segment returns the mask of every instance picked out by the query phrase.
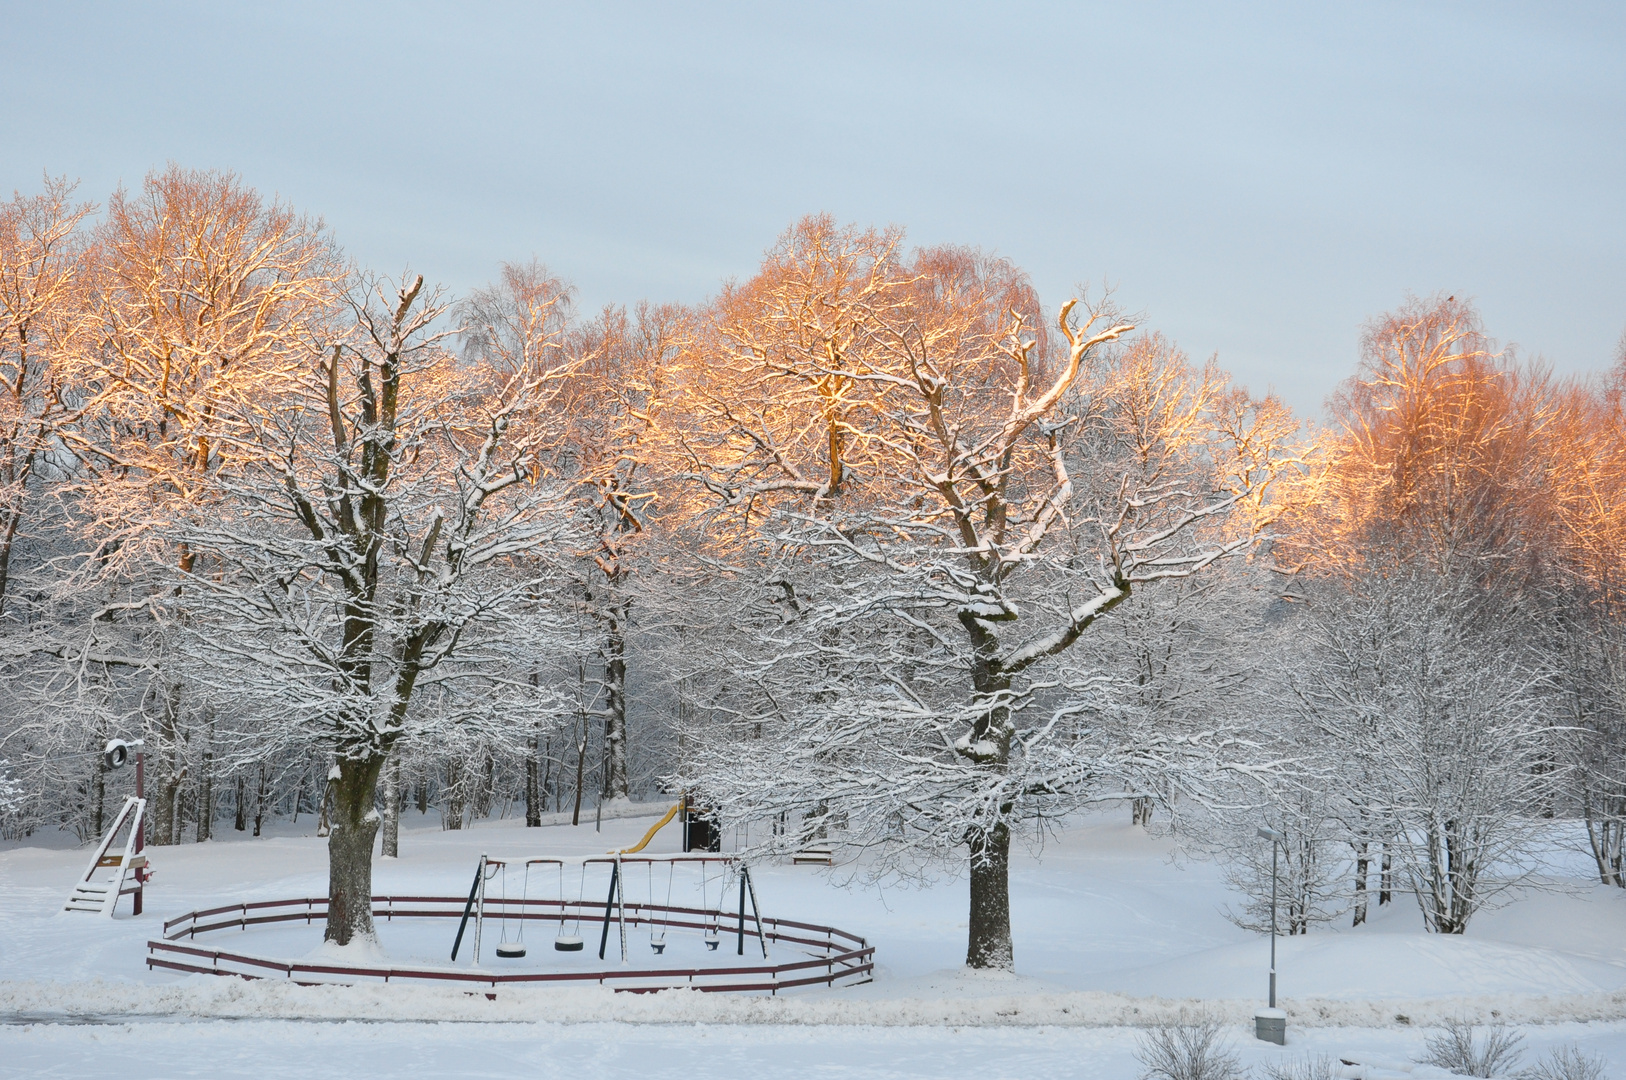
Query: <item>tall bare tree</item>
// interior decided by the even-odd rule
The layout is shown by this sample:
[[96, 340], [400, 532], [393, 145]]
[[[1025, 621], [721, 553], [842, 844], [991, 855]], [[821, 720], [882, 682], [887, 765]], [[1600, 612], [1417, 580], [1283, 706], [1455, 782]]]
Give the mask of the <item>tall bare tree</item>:
[[193, 516], [184, 535], [188, 549], [207, 553], [212, 570], [182, 577], [196, 599], [187, 640], [192, 661], [220, 693], [263, 703], [284, 740], [318, 740], [334, 752], [326, 940], [341, 946], [371, 935], [371, 856], [380, 821], [374, 804], [382, 769], [404, 734], [448, 724], [502, 738], [557, 704], [525, 675], [527, 656], [546, 632], [538, 610], [547, 568], [536, 557], [569, 538], [571, 520], [564, 491], [543, 469], [556, 395], [568, 384], [569, 364], [556, 350], [482, 363], [462, 362], [439, 346], [446, 305], [415, 277], [396, 288], [363, 279], [349, 295], [355, 328], [305, 367], [283, 397], [239, 402], [233, 451], [252, 464], [239, 474], [220, 475], [216, 509], [205, 520]]

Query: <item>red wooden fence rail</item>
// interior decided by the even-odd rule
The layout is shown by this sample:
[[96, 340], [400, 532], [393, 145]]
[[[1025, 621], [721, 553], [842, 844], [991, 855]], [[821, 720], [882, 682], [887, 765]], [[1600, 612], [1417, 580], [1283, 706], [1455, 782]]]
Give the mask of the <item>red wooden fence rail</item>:
[[[326, 897], [237, 903], [189, 912], [164, 923], [163, 940], [148, 940], [148, 968], [259, 979], [278, 975], [302, 985], [377, 979], [490, 986], [584, 982], [608, 985], [617, 991], [645, 993], [682, 986], [702, 991], [768, 992], [808, 985], [851, 985], [872, 979], [874, 947], [858, 936], [830, 926], [763, 917], [761, 936], [771, 943], [796, 946], [807, 959], [749, 966], [634, 970], [622, 967], [589, 971], [508, 972], [458, 967], [305, 963], [184, 944], [202, 933], [289, 921], [313, 922], [326, 917]], [[486, 919], [509, 918], [550, 922], [603, 923], [605, 905], [588, 900], [486, 900]], [[625, 915], [627, 924], [703, 930], [734, 924], [729, 933], [738, 933], [739, 915], [695, 908], [628, 902]], [[372, 898], [374, 918], [461, 918], [466, 897], [377, 896]], [[748, 919], [744, 936], [759, 937]]]

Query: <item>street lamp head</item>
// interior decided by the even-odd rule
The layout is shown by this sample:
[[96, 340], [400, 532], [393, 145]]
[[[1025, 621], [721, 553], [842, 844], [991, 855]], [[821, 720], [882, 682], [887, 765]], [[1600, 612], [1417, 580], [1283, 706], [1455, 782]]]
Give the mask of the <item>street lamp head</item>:
[[1266, 827], [1259, 827], [1257, 830], [1257, 837], [1276, 843], [1285, 843], [1286, 839], [1285, 834], [1273, 829]]

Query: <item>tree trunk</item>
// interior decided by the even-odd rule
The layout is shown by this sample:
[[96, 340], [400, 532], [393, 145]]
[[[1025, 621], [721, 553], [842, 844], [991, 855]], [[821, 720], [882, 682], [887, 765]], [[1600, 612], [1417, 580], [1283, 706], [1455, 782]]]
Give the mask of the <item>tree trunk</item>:
[[471, 821], [477, 819], [483, 820], [491, 817], [495, 787], [495, 756], [488, 747], [482, 750], [482, 757], [473, 792]]
[[1153, 801], [1149, 798], [1136, 798], [1131, 801], [1132, 819], [1132, 825], [1149, 826], [1153, 809]]
[[544, 742], [542, 750], [542, 777], [539, 791], [541, 808], [545, 812], [548, 806], [550, 797], [554, 798], [557, 803], [557, 797], [553, 795], [554, 789], [561, 786], [556, 776], [552, 771], [553, 760], [551, 756], [551, 733]]
[[[255, 811], [253, 829], [253, 836], [257, 837], [261, 835], [269, 786], [266, 766], [262, 762], [258, 769]], [[296, 792], [295, 811], [297, 815], [298, 801], [302, 794], [304, 779], [302, 774], [300, 781], [300, 790]]]
[[[0, 614], [3, 614], [4, 606], [9, 590], [9, 564], [22, 512], [19, 499], [5, 510], [3, 530], [0, 534]], [[8, 478], [8, 486], [16, 481], [12, 478]]]
[[605, 649], [605, 674], [606, 700], [603, 795], [606, 799], [629, 798], [629, 791], [627, 762], [626, 681], [625, 646], [622, 614], [612, 608]]
[[580, 721], [580, 733], [577, 743], [578, 754], [576, 772], [575, 797], [572, 825], [579, 826], [584, 784], [584, 763], [587, 744], [586, 719], [584, 715]]
[[400, 790], [400, 764], [398, 755], [391, 754], [384, 769], [382, 838], [380, 855], [385, 858], [398, 858], [401, 799]]
[[319, 813], [317, 836], [323, 838], [330, 836], [332, 828], [332, 811], [334, 795], [334, 788], [339, 778], [335, 774], [340, 768], [336, 765], [331, 767], [326, 781], [324, 785]]
[[371, 908], [372, 854], [381, 819], [373, 804], [385, 756], [377, 755], [358, 761], [343, 759], [338, 766], [339, 777], [329, 784], [331, 809], [330, 832], [328, 839], [330, 872], [327, 921], [324, 940], [341, 946], [375, 936]]
[[149, 759], [153, 767], [152, 781], [154, 793], [150, 806], [150, 822], [147, 843], [158, 847], [176, 843], [178, 833], [177, 806], [186, 774], [177, 716], [180, 690], [178, 684], [168, 683], [163, 687], [158, 715], [153, 718], [150, 743], [154, 747]]
[[235, 798], [234, 831], [246, 831], [246, 782], [244, 776], [239, 772], [235, 779]]
[[[105, 755], [99, 754], [95, 755], [94, 779], [94, 825], [93, 836], [100, 837], [104, 829], [105, 807], [105, 777], [107, 770]], [[104, 738], [101, 745], [105, 745]]]
[[1007, 825], [1001, 822], [985, 833], [974, 834], [971, 841], [969, 925], [967, 967], [1014, 971], [1014, 957], [1011, 937], [1008, 881], [1010, 833]]
[[[204, 842], [212, 839], [212, 824], [214, 813], [212, 777], [213, 752], [212, 745], [202, 754], [197, 796], [196, 831], [196, 842]], [[212, 731], [205, 736], [212, 740]]]
[[1370, 859], [1367, 843], [1363, 841], [1355, 845], [1356, 853], [1354, 889], [1355, 896], [1352, 926], [1360, 926], [1366, 921], [1368, 904], [1367, 879]]
[[525, 819], [527, 827], [540, 827], [541, 809], [539, 799], [539, 775], [537, 755], [538, 739], [532, 738], [529, 744], [529, 751], [526, 761], [525, 784]]
[[448, 759], [446, 763], [446, 778], [442, 793], [442, 830], [462, 830], [465, 810], [465, 772], [459, 760], [455, 756]]

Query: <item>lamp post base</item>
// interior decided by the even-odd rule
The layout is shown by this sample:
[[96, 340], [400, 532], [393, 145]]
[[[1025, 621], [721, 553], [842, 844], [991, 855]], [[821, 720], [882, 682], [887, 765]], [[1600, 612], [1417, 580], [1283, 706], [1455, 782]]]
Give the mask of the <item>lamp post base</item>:
[[1257, 1039], [1284, 1046], [1287, 1014], [1283, 1009], [1267, 1008], [1258, 1011], [1255, 1015], [1255, 1031]]

